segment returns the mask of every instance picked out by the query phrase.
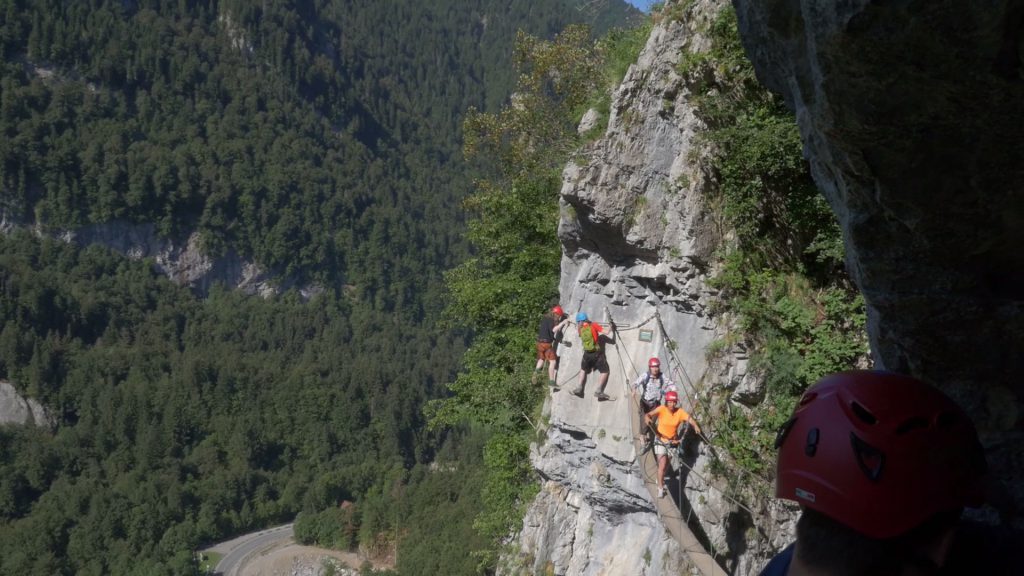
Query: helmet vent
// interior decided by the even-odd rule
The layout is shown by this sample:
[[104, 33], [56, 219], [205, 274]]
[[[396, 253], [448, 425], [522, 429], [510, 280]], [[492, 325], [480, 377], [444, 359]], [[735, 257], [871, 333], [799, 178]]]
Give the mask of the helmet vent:
[[859, 419], [866, 424], [873, 425], [877, 423], [876, 417], [868, 410], [856, 401], [851, 402], [851, 409], [857, 417]]
[[815, 457], [817, 448], [820, 438], [820, 432], [818, 428], [812, 428], [807, 435], [805, 447], [805, 454], [809, 457]]
[[924, 429], [928, 428], [928, 421], [924, 418], [920, 416], [916, 416], [906, 420], [899, 425], [896, 430], [896, 435], [902, 435], [907, 433], [916, 429]]
[[779, 449], [782, 445], [797, 419], [794, 417], [791, 418], [785, 423], [780, 427], [777, 433], [774, 445], [775, 449]]
[[851, 432], [850, 438], [856, 460], [861, 470], [869, 480], [876, 482], [881, 475], [885, 462], [885, 456], [883, 452], [876, 448], [868, 444]]

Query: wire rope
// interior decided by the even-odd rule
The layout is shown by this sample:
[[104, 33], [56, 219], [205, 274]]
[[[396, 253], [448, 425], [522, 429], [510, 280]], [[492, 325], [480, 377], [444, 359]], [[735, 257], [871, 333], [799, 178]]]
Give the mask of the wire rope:
[[[637, 330], [655, 320], [661, 337], [661, 348], [671, 363], [670, 369], [681, 374], [680, 385], [686, 384], [685, 393], [693, 414], [702, 413], [709, 419], [705, 423], [713, 427], [714, 422], [708, 409], [701, 400], [701, 394], [673, 347], [668, 345], [671, 341], [658, 311], [637, 324], [616, 324], [607, 306], [604, 310], [612, 329], [613, 343], [623, 380], [621, 387], [630, 397], [629, 404], [640, 419], [638, 427], [604, 426], [573, 426], [582, 431], [589, 431], [592, 437], [597, 430], [614, 433], [621, 432], [634, 440], [634, 448], [638, 441], [645, 449], [635, 455], [633, 461], [640, 469], [641, 476], [646, 484], [657, 484], [657, 480], [648, 473], [642, 459], [648, 455], [654, 458], [654, 469], [658, 469], [658, 457], [652, 448], [646, 448], [645, 429], [652, 427], [643, 420], [640, 400], [634, 395], [633, 380], [627, 370], [627, 364], [637, 378], [640, 371], [625, 345], [620, 346], [620, 332]], [[758, 511], [709, 480], [686, 461], [681, 452], [672, 464], [679, 464], [687, 470], [686, 477], [692, 474], [710, 490], [717, 492], [726, 500], [754, 517], [767, 519], [771, 525], [771, 518], [766, 512]], [[694, 428], [693, 433], [702, 440], [716, 459], [721, 462], [727, 462], [718, 453], [710, 437]], [[675, 501], [682, 506], [685, 490], [682, 468], [675, 466], [679, 481]], [[685, 519], [681, 514], [678, 519], [688, 527], [692, 522], [695, 511], [692, 504], [688, 504]], [[710, 547], [711, 558], [718, 558], [718, 553], [713, 540], [709, 536], [705, 536]], [[737, 467], [739, 474], [765, 481], [767, 479]], [[576, 378], [582, 372], [582, 368], [559, 384], [559, 388]], [[709, 554], [703, 546], [699, 548], [683, 548], [686, 552]], [[708, 508], [708, 513], [720, 524], [724, 519]], [[680, 446], [691, 428], [687, 426], [680, 439]]]
[[[709, 417], [707, 423], [714, 425], [709, 413], [699, 400], [700, 393], [675, 350], [666, 344], [671, 341], [661, 319], [660, 313], [656, 313], [635, 326], [625, 329], [635, 329], [648, 323], [652, 319], [656, 319], [662, 342], [661, 346], [674, 366], [682, 376], [688, 389], [686, 395], [694, 414], [699, 410]], [[683, 457], [679, 457], [678, 462], [684, 466], [710, 489], [716, 491], [725, 499], [754, 517], [770, 518], [766, 513], [753, 510], [750, 506], [718, 486], [687, 463]], [[710, 438], [705, 434], [694, 429], [694, 433], [706, 444], [718, 461], [725, 462], [718, 454]], [[746, 476], [756, 478], [761, 481], [769, 480], [740, 468], [735, 471]], [[685, 489], [681, 481], [678, 488], [677, 501], [681, 502]], [[626, 356], [635, 373], [639, 373], [638, 369], [627, 351]], [[693, 507], [689, 505], [687, 524], [692, 519]], [[619, 355], [621, 363], [622, 352], [619, 351], [618, 341], [616, 338], [616, 350]], [[646, 472], [642, 471], [645, 479], [649, 481]], [[713, 542], [709, 539], [709, 543], [715, 551]], [[683, 436], [689, 431], [689, 426]], [[634, 402], [639, 409], [638, 402]], [[623, 365], [623, 374], [625, 370]]]

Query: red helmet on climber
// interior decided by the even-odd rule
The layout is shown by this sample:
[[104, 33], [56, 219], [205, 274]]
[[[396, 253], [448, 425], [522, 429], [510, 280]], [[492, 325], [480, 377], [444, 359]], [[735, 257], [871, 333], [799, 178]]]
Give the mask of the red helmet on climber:
[[671, 402], [678, 403], [678, 393], [674, 391], [670, 391], [665, 394], [665, 403]]
[[939, 513], [982, 504], [982, 481], [987, 469], [984, 456], [975, 428], [964, 411], [944, 394], [915, 378], [881, 371], [850, 371], [826, 376], [804, 393], [791, 418], [778, 433], [777, 496], [811, 508], [870, 538], [889, 538], [903, 533]]
[[557, 316], [557, 317], [561, 317], [565, 316], [565, 315], [564, 311], [560, 305], [555, 305], [551, 310], [553, 314]]
[[648, 363], [649, 368], [654, 367], [659, 367], [660, 369], [660, 360], [656, 357], [651, 357]]

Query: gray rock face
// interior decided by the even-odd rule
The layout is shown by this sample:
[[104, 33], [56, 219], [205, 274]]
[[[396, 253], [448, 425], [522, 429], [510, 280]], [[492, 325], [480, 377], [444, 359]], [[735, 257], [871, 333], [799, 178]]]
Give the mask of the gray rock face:
[[[548, 569], [555, 574], [661, 574], [678, 572], [686, 563], [679, 547], [667, 534], [653, 508], [641, 479], [632, 474], [628, 463], [612, 461], [581, 435], [569, 435], [554, 429], [548, 444], [533, 453], [533, 462], [547, 479], [524, 519], [524, 525], [519, 544], [525, 555], [503, 567], [503, 573], [524, 574], [544, 574]], [[637, 571], [641, 565], [646, 571]]]
[[[694, 95], [675, 69], [682, 53], [705, 49], [709, 43], [697, 30], [727, 4], [722, 0], [689, 1], [686, 18], [656, 25], [645, 48], [614, 96], [606, 133], [564, 169], [559, 236], [563, 245], [559, 302], [571, 316], [581, 310], [597, 321], [615, 320], [619, 327], [617, 344], [606, 349], [611, 369], [607, 392], [617, 398], [609, 403], [594, 400], [598, 374], [590, 374], [583, 399], [567, 393], [575, 386], [583, 348], [574, 333], [560, 350], [559, 392], [553, 392], [546, 405], [548, 426], [545, 440], [533, 448], [532, 463], [544, 481], [542, 491], [532, 503], [514, 545], [518, 553], [504, 559], [501, 574], [616, 575], [701, 573], [665, 527], [649, 488], [653, 480], [638, 467], [629, 413], [636, 409], [627, 390], [652, 355], [660, 357], [665, 372], [680, 385], [685, 407], [695, 413], [705, 431], [713, 436], [716, 416], [705, 411], [712, 393], [735, 396], [735, 402], [758, 403], [764, 384], [747, 371], [747, 352], [737, 346], [709, 356], [705, 351], [729, 330], [728, 321], [710, 312], [715, 292], [706, 282], [715, 270], [712, 255], [729, 231], [721, 229], [706, 202], [714, 183], [708, 177], [698, 136], [704, 129], [691, 103]], [[730, 488], [725, 477], [711, 473], [712, 448], [701, 442], [683, 483], [681, 508], [703, 544], [731, 574], [757, 573], [771, 554], [791, 539], [793, 514], [788, 506]], [[761, 495], [769, 490], [763, 481], [754, 481]]]
[[19, 394], [12, 384], [6, 381], [0, 381], [0, 424], [14, 424], [53, 427], [53, 420], [47, 413], [42, 405], [33, 399], [26, 399]]
[[[215, 257], [209, 255], [202, 245], [200, 234], [195, 231], [180, 241], [159, 236], [153, 224], [136, 224], [116, 221], [56, 232], [55, 236], [66, 242], [82, 246], [101, 245], [135, 260], [151, 258], [157, 270], [179, 285], [187, 286], [203, 296], [216, 284], [221, 284], [230, 289], [237, 289], [247, 294], [268, 297], [279, 294], [297, 285], [292, 280], [279, 280], [255, 263], [244, 259], [234, 251]], [[5, 212], [0, 210], [0, 232], [5, 234], [30, 225], [13, 219]], [[298, 291], [304, 299], [323, 291], [320, 286], [300, 286]], [[45, 232], [36, 225], [35, 232], [41, 236]]]
[[1024, 207], [1024, 3], [1018, 0], [998, 0], [982, 3], [779, 0], [775, 1], [735, 0], [745, 47], [762, 81], [782, 93], [797, 115], [815, 179], [838, 215], [846, 240], [848, 268], [868, 302], [870, 340], [879, 366], [924, 377], [957, 399], [977, 421], [994, 473], [1008, 488], [1020, 510], [1024, 503], [1024, 459], [1020, 459], [1024, 389]]
[[[84, 246], [92, 244], [102, 245], [135, 259], [153, 258], [156, 268], [177, 284], [187, 286], [204, 295], [217, 283], [242, 291], [247, 294], [267, 297], [284, 292], [291, 284], [274, 282], [272, 276], [254, 263], [246, 261], [233, 251], [218, 257], [211, 257], [202, 248], [200, 234], [193, 232], [181, 243], [158, 236], [152, 224], [134, 224], [114, 222], [88, 226], [61, 234], [62, 239]], [[307, 296], [317, 290], [306, 288], [301, 291]]]

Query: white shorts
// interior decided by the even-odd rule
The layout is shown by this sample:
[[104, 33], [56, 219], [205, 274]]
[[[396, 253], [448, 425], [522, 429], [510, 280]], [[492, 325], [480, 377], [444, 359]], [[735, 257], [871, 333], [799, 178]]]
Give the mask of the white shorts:
[[654, 454], [657, 456], [667, 455], [676, 448], [675, 447], [663, 441], [660, 438], [655, 440], [654, 445]]

